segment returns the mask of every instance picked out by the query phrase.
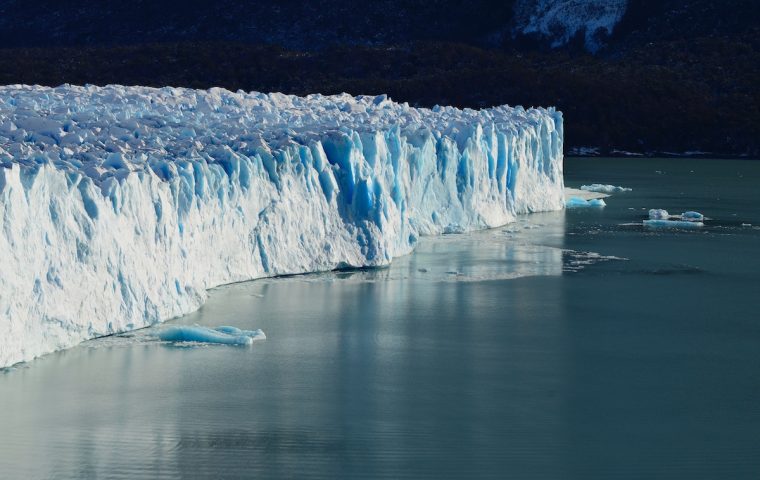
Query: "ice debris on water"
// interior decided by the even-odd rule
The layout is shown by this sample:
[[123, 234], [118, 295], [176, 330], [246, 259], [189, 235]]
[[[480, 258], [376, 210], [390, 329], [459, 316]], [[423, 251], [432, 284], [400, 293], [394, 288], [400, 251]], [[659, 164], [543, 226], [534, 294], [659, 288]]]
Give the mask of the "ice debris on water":
[[578, 197], [572, 197], [567, 200], [566, 205], [567, 208], [573, 208], [596, 207], [605, 207], [606, 203], [601, 199], [592, 199], [588, 200]]
[[609, 194], [616, 193], [629, 192], [633, 189], [625, 187], [601, 184], [592, 184], [590, 185], [582, 185], [579, 189], [586, 191], [600, 193], [605, 193]]
[[651, 219], [649, 220], [644, 220], [643, 223], [644, 227], [657, 228], [689, 229], [699, 228], [704, 226], [703, 222], [691, 221], [676, 220], [660, 219]]
[[685, 221], [700, 222], [704, 220], [704, 216], [701, 213], [693, 211], [688, 211], [681, 214], [680, 218]]
[[207, 343], [231, 345], [250, 345], [255, 341], [263, 340], [267, 337], [261, 329], [250, 331], [228, 326], [215, 327], [214, 329], [207, 327], [196, 325], [194, 326], [172, 326], [161, 330], [158, 335], [159, 340], [176, 343], [192, 342], [199, 343]]
[[650, 209], [649, 212], [649, 218], [650, 220], [654, 220], [669, 219], [670, 215], [668, 211], [663, 209]]
[[0, 368], [94, 338], [146, 327], [196, 310], [205, 302], [207, 289], [227, 283], [279, 275], [331, 270], [343, 266], [383, 266], [413, 250], [420, 236], [503, 226], [523, 213], [563, 209], [563, 115], [554, 109], [497, 107], [479, 110], [449, 107], [417, 108], [381, 96], [321, 95], [298, 96], [239, 91], [110, 86], [9, 86], [0, 86], [0, 253]]
[[606, 256], [596, 252], [589, 252], [566, 249], [562, 250], [563, 256], [563, 272], [578, 272], [589, 266], [599, 263], [615, 260], [618, 261], [626, 261], [629, 259], [615, 256]]
[[690, 211], [685, 212], [680, 215], [670, 215], [667, 210], [661, 209], [649, 209], [649, 219], [642, 222], [645, 227], [660, 228], [690, 229], [704, 227], [703, 221], [705, 218], [700, 212]]

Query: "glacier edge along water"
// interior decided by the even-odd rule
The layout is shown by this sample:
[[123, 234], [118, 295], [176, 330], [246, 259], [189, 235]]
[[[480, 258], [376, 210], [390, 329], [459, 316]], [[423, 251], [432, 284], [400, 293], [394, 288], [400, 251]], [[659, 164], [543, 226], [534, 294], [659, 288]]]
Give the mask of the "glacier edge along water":
[[412, 252], [419, 236], [461, 232], [505, 225], [518, 214], [563, 209], [563, 130], [561, 113], [554, 109], [497, 107], [478, 111], [448, 107], [424, 109], [396, 103], [384, 96], [312, 95], [306, 97], [238, 91], [110, 86], [63, 86], [55, 88], [20, 86], [0, 87], [0, 248], [3, 258], [0, 274], [0, 367], [8, 366], [94, 338], [141, 328], [192, 312], [204, 303], [207, 289], [228, 283], [279, 275], [388, 264], [394, 257]]

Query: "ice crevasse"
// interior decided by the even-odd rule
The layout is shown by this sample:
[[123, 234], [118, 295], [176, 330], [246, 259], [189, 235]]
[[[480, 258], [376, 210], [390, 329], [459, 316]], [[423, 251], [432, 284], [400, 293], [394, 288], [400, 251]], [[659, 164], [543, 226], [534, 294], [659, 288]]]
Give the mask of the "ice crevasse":
[[277, 275], [329, 270], [341, 267], [380, 266], [412, 251], [420, 236], [493, 227], [508, 223], [518, 214], [563, 208], [562, 147], [562, 114], [554, 109], [499, 107], [477, 110], [448, 107], [416, 108], [390, 101], [386, 96], [310, 95], [306, 97], [238, 91], [110, 86], [62, 86], [55, 88], [14, 85], [0, 88], [0, 368], [93, 338], [147, 326], [196, 310], [204, 302], [208, 288], [227, 283]]

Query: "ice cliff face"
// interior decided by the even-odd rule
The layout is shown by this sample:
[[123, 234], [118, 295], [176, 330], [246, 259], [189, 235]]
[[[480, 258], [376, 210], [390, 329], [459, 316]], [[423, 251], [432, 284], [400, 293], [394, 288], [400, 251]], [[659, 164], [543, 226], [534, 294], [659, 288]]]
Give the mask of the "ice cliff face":
[[562, 208], [562, 115], [554, 110], [499, 107], [480, 111], [450, 108], [419, 109], [390, 101], [387, 97], [307, 96], [166, 88], [69, 86], [54, 87], [0, 86], [0, 366], [8, 366], [95, 337], [143, 327], [196, 310], [203, 302], [208, 288], [226, 283], [275, 275], [327, 270], [347, 266], [387, 265], [393, 257], [411, 252], [419, 236], [499, 226], [512, 220], [516, 214]]
[[563, 46], [579, 33], [583, 34], [585, 48], [591, 52], [596, 52], [602, 45], [603, 38], [612, 34], [614, 28], [622, 18], [627, 8], [627, 0], [518, 0], [515, 5], [514, 33], [526, 35], [536, 35], [540, 37], [549, 39], [553, 48]]

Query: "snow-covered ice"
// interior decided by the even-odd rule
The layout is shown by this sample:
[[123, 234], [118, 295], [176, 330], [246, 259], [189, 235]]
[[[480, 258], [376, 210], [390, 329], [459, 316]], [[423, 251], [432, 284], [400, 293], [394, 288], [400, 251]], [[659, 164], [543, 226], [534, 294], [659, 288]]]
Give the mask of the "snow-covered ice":
[[629, 192], [633, 189], [624, 187], [611, 185], [599, 184], [592, 184], [590, 185], [581, 185], [581, 190], [592, 192], [605, 193], [609, 194], [616, 193]]
[[664, 219], [665, 220], [669, 219], [670, 215], [668, 211], [663, 209], [650, 209], [648, 213], [649, 217], [649, 219], [654, 220], [660, 220]]
[[137, 329], [194, 311], [205, 301], [207, 289], [221, 284], [263, 277], [353, 267], [387, 265], [394, 257], [412, 252], [419, 236], [494, 227], [511, 222], [518, 213], [563, 209], [562, 148], [562, 115], [553, 109], [492, 108], [478, 111], [448, 107], [414, 108], [387, 98], [343, 95], [298, 97], [289, 95], [170, 88], [70, 86], [53, 87], [0, 86], [0, 280], [0, 366], [6, 366], [79, 343], [85, 339]]
[[703, 227], [705, 218], [700, 212], [690, 211], [685, 212], [680, 215], [670, 215], [668, 211], [663, 209], [649, 209], [649, 219], [643, 221], [644, 226], [655, 228], [673, 228], [690, 229]]

